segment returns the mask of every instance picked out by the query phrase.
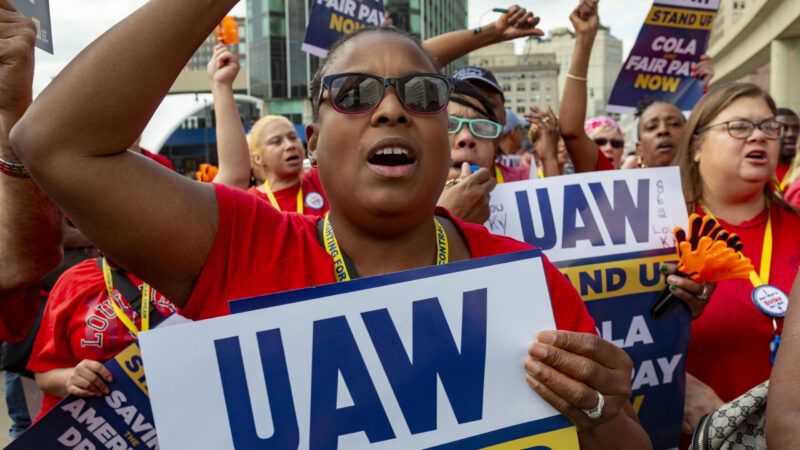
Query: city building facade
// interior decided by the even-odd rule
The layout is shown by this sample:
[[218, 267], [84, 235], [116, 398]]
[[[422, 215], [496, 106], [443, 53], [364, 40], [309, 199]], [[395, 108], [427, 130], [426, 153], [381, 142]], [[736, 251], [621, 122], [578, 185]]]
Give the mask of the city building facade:
[[[588, 71], [587, 94], [587, 117], [605, 114], [606, 105], [623, 63], [623, 52], [622, 41], [611, 34], [609, 28], [601, 25], [594, 42]], [[541, 54], [555, 54], [559, 68], [558, 83], [558, 98], [562, 98], [566, 77], [570, 66], [575, 43], [575, 35], [569, 28], [555, 28], [544, 38], [531, 38], [526, 42], [524, 53], [534, 58]]]
[[[468, 0], [387, 0], [384, 7], [390, 14], [395, 27], [413, 34], [423, 40], [449, 32], [468, 28]], [[467, 65], [467, 57], [461, 57], [444, 68], [446, 73], [452, 73]]]
[[708, 53], [713, 59], [715, 77], [711, 87], [734, 81], [749, 81], [754, 82], [769, 92], [780, 106], [788, 107], [800, 112], [800, 91], [796, 87], [797, 74], [800, 73], [800, 1], [792, 0], [721, 0], [719, 12], [713, 28]]
[[518, 114], [522, 114], [528, 111], [529, 106], [536, 106], [543, 109], [550, 107], [557, 112], [560, 104], [559, 87], [559, 65], [555, 54], [540, 53], [535, 55], [516, 55], [513, 42], [505, 42], [486, 47], [469, 54], [469, 65], [485, 68], [491, 70], [504, 90], [505, 106]]

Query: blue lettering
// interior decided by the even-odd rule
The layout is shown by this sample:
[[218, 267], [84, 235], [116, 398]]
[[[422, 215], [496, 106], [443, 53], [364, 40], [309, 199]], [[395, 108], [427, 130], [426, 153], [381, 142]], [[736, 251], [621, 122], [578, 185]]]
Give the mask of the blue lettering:
[[623, 288], [626, 282], [626, 278], [627, 276], [625, 270], [618, 268], [610, 268], [606, 270], [606, 292], [612, 292], [617, 291]]
[[626, 229], [625, 225], [626, 219], [630, 225], [637, 243], [648, 242], [649, 212], [649, 180], [643, 179], [638, 181], [637, 203], [634, 204], [628, 185], [624, 180], [614, 180], [614, 203], [612, 207], [601, 183], [590, 183], [589, 187], [595, 199], [612, 241], [615, 245], [626, 244]]
[[[341, 316], [314, 322], [313, 331], [312, 372], [310, 423], [310, 449], [337, 449], [338, 436], [363, 431], [371, 443], [396, 438], [392, 428], [345, 317]], [[338, 377], [340, 372], [353, 401], [353, 406], [337, 408]]]
[[262, 438], [257, 435], [251, 400], [247, 384], [239, 338], [233, 337], [216, 340], [215, 345], [217, 359], [228, 415], [234, 448], [283, 449], [297, 449], [299, 445], [299, 432], [280, 330], [274, 329], [256, 333], [264, 378], [267, 389], [269, 406], [274, 427], [274, 434], [268, 438]]
[[651, 287], [656, 285], [660, 282], [661, 276], [659, 270], [660, 263], [656, 262], [650, 265], [652, 269], [652, 276], [648, 276], [648, 265], [644, 264], [640, 265], [639, 270], [639, 276], [641, 285], [645, 287]]
[[588, 272], [579, 272], [579, 278], [580, 292], [581, 296], [585, 296], [589, 294], [588, 289], [591, 288], [595, 293], [599, 293], [603, 291], [603, 287], [602, 284], [603, 280], [602, 275], [602, 271], [598, 269], [593, 271], [593, 276]]
[[524, 241], [540, 249], [547, 250], [554, 248], [557, 242], [557, 237], [552, 213], [552, 209], [547, 189], [536, 189], [539, 211], [543, 225], [543, 232], [541, 237], [537, 237], [533, 222], [531, 207], [527, 191], [518, 191], [515, 193], [523, 236]]
[[413, 304], [413, 363], [409, 358], [388, 311], [384, 309], [362, 313], [363, 319], [411, 433], [416, 434], [437, 429], [437, 375], [444, 388], [459, 424], [482, 419], [487, 329], [487, 289], [482, 289], [463, 293], [462, 326], [460, 353], [454, 340], [438, 299], [434, 298], [418, 301]]
[[[582, 190], [580, 185], [568, 185], [564, 187], [564, 217], [562, 237], [562, 248], [575, 248], [578, 240], [589, 240], [593, 246], [599, 246], [603, 245], [603, 240], [598, 226], [592, 214], [587, 200]], [[580, 214], [584, 226], [580, 227], [577, 224], [577, 214]]]

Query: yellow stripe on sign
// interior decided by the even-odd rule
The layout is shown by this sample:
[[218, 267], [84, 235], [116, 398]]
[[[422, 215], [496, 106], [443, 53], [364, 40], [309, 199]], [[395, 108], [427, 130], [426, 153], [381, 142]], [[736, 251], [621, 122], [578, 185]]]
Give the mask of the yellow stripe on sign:
[[137, 344], [132, 344], [117, 355], [115, 359], [122, 369], [141, 390], [144, 394], [149, 396], [142, 359], [139, 348]]
[[545, 433], [487, 447], [481, 450], [522, 450], [540, 446], [558, 450], [567, 449], [572, 449], [579, 450], [580, 447], [575, 426]]
[[675, 259], [674, 255], [669, 254], [651, 257], [618, 261], [589, 265], [560, 268], [561, 272], [569, 279], [584, 301], [591, 301], [626, 295], [660, 291], [664, 286], [662, 276], [658, 269], [661, 264]]
[[644, 400], [644, 395], [639, 395], [634, 398], [633, 405], [634, 410], [637, 415], [638, 415]]
[[659, 6], [654, 6], [650, 11], [646, 19], [645, 23], [651, 25], [688, 29], [705, 30], [711, 30], [714, 22], [715, 12], [694, 10]]

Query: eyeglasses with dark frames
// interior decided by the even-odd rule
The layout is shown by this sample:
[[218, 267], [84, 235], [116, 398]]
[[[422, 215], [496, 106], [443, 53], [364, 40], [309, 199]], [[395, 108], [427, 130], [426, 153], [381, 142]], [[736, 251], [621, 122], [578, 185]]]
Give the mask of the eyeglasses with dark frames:
[[781, 138], [785, 130], [785, 125], [773, 119], [766, 120], [758, 124], [746, 119], [734, 119], [704, 127], [695, 131], [696, 135], [715, 127], [726, 126], [727, 131], [730, 136], [736, 139], [747, 139], [752, 135], [756, 128], [760, 129], [770, 140], [776, 140]]
[[366, 114], [376, 109], [383, 99], [388, 86], [394, 87], [397, 97], [404, 108], [410, 113], [424, 115], [432, 115], [440, 113], [446, 109], [453, 86], [452, 78], [440, 74], [424, 73], [417, 73], [395, 78], [384, 78], [371, 74], [354, 72], [323, 76], [320, 92], [316, 102], [318, 107], [324, 99], [323, 92], [328, 90], [328, 99], [335, 111], [344, 114]]

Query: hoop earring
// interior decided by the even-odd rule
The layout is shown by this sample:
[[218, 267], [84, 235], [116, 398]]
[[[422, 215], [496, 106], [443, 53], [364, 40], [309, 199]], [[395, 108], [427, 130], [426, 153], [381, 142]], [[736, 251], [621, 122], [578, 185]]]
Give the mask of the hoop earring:
[[311, 167], [317, 167], [317, 160], [316, 155], [310, 155], [309, 158], [309, 160]]

